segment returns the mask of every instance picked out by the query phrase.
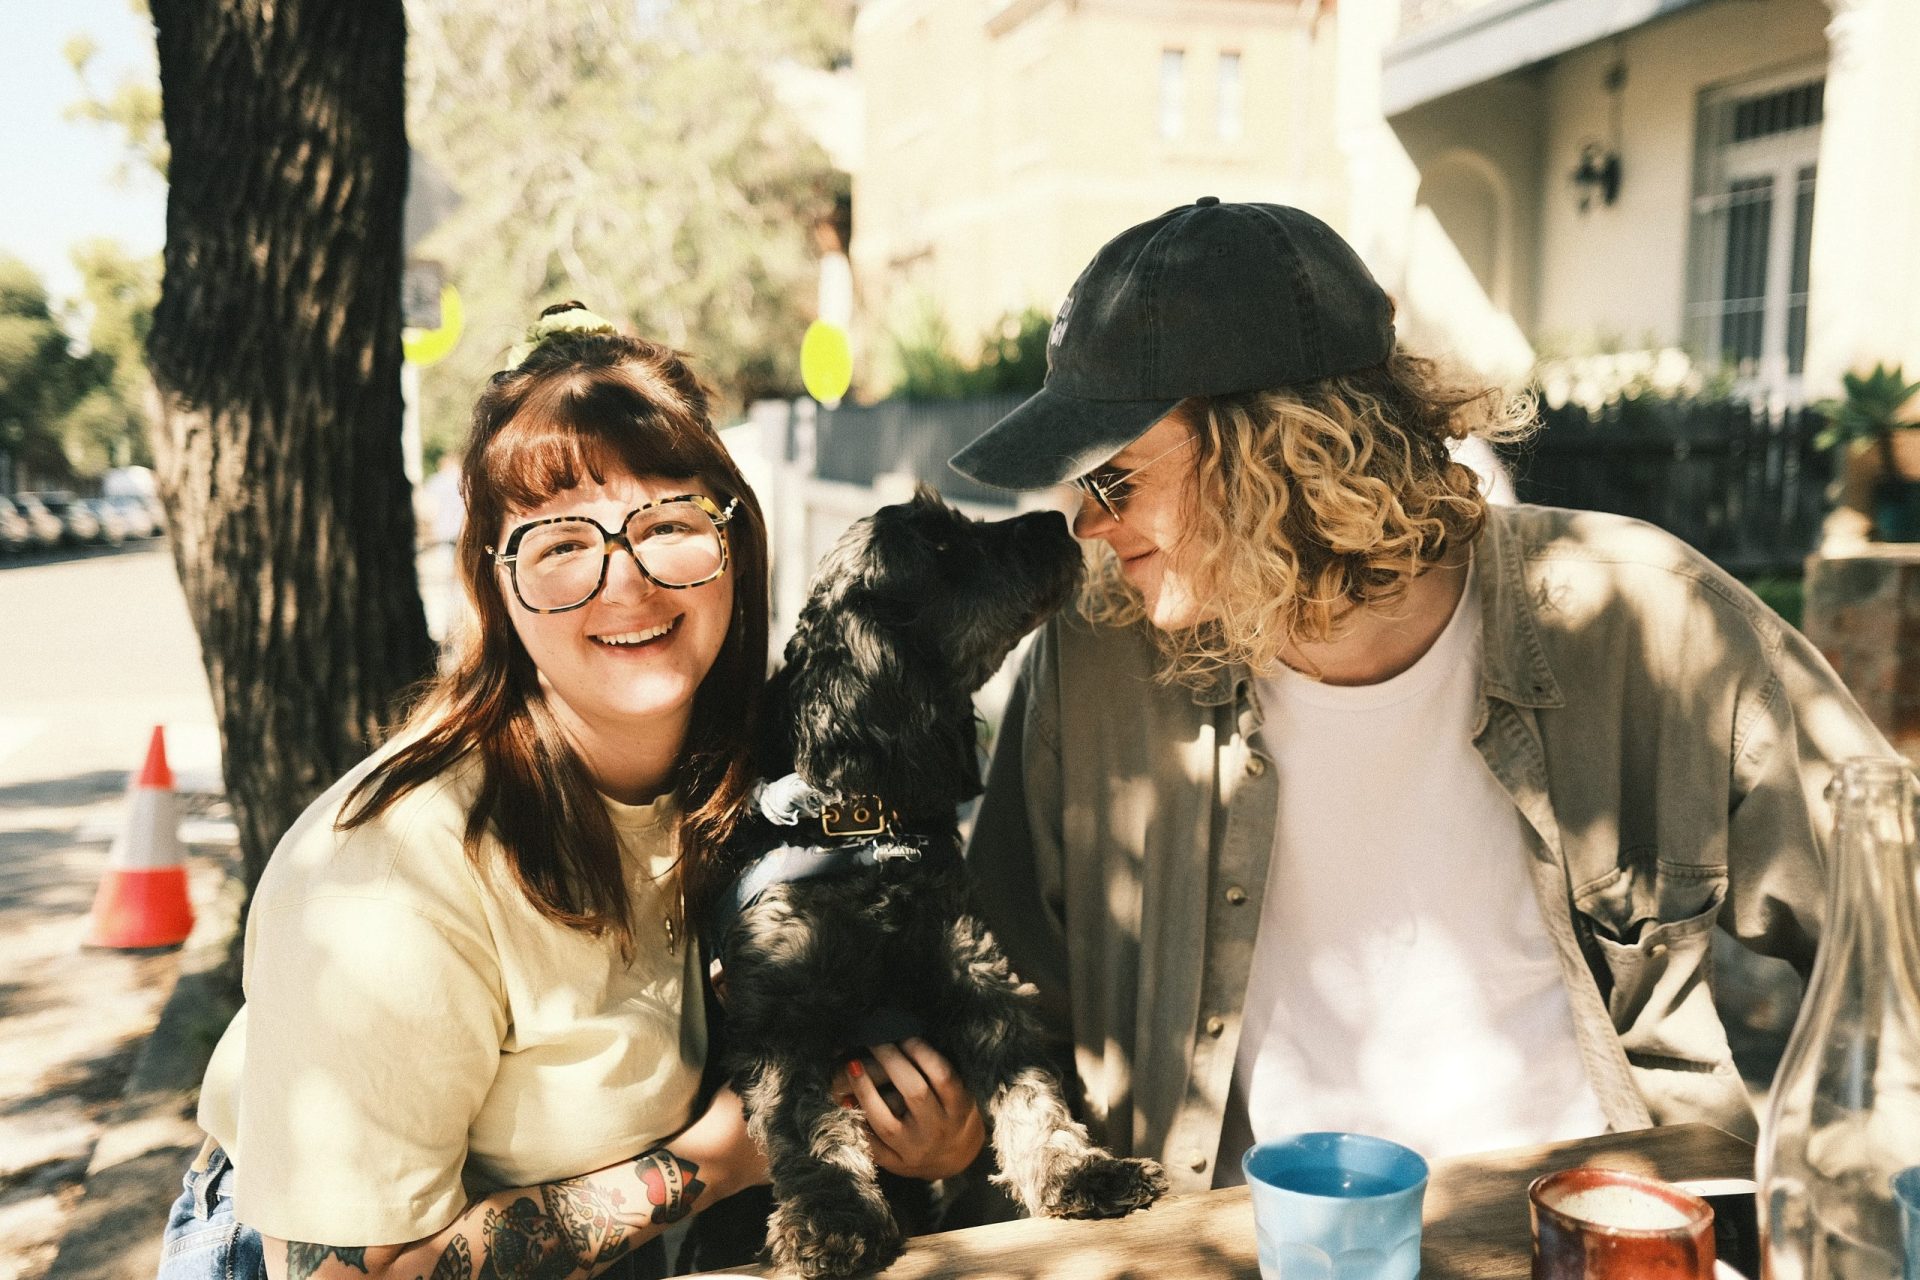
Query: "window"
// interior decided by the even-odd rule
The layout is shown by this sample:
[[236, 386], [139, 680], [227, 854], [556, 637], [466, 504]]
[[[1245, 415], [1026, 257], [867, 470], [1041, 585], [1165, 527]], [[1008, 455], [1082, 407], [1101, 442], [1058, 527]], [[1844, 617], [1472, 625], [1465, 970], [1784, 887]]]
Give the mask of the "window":
[[1800, 399], [1807, 333], [1808, 263], [1824, 85], [1823, 79], [1803, 73], [1704, 94], [1700, 107], [1686, 325], [1689, 344], [1708, 365], [1727, 368], [1745, 393]]
[[1160, 63], [1160, 95], [1159, 126], [1161, 136], [1166, 139], [1177, 139], [1184, 130], [1184, 51], [1179, 49], [1163, 49]]
[[1241, 75], [1241, 54], [1237, 52], [1222, 52], [1218, 58], [1216, 96], [1216, 131], [1221, 140], [1239, 140], [1243, 130], [1243, 91]]

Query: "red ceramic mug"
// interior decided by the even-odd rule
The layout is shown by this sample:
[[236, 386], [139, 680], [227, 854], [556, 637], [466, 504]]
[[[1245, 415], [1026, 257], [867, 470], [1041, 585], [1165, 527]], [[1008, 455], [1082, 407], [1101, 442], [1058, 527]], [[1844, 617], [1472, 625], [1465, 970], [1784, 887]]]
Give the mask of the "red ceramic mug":
[[1715, 1261], [1712, 1208], [1702, 1199], [1656, 1179], [1598, 1167], [1579, 1167], [1545, 1175], [1532, 1182], [1528, 1194], [1532, 1233], [1532, 1280], [1713, 1280]]

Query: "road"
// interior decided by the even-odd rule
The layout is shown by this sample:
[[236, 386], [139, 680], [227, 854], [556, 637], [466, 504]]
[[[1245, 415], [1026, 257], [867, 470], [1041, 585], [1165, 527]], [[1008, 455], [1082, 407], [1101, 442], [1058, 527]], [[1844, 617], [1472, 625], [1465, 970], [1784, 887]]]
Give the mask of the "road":
[[[109, 843], [120, 821], [128, 772], [141, 762], [153, 725], [165, 725], [170, 758], [183, 791], [218, 792], [218, 756], [213, 714], [196, 641], [165, 543], [156, 541], [89, 555], [26, 562], [0, 559], [0, 911], [0, 1280], [37, 1280], [45, 1274], [106, 1116], [113, 1106], [178, 968], [175, 955], [86, 951], [78, 945]], [[196, 896], [218, 881], [223, 825], [217, 801], [204, 796], [190, 806], [196, 843], [192, 871]]]

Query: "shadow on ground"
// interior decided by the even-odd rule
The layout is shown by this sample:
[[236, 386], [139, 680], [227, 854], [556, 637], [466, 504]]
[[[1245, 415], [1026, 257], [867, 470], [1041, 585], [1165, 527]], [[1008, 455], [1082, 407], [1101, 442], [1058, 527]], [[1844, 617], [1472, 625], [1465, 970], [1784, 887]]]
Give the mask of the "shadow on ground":
[[31, 780], [0, 786], [0, 809], [80, 806], [108, 800], [122, 793], [128, 784], [128, 773], [117, 769], [83, 773], [63, 778]]
[[65, 563], [162, 550], [168, 545], [163, 538], [130, 540], [118, 545], [69, 545], [46, 549], [40, 549], [0, 556], [0, 572], [10, 569]]

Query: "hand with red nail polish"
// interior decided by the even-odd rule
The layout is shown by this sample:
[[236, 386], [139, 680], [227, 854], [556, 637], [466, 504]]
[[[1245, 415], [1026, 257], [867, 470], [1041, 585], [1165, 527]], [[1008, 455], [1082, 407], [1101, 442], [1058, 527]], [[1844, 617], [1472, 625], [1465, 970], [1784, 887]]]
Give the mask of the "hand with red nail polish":
[[984, 1122], [976, 1103], [948, 1061], [925, 1041], [913, 1036], [897, 1045], [873, 1045], [868, 1056], [851, 1058], [843, 1070], [868, 1126], [870, 1147], [877, 1165], [898, 1175], [929, 1180], [955, 1176], [969, 1167], [985, 1143]]

